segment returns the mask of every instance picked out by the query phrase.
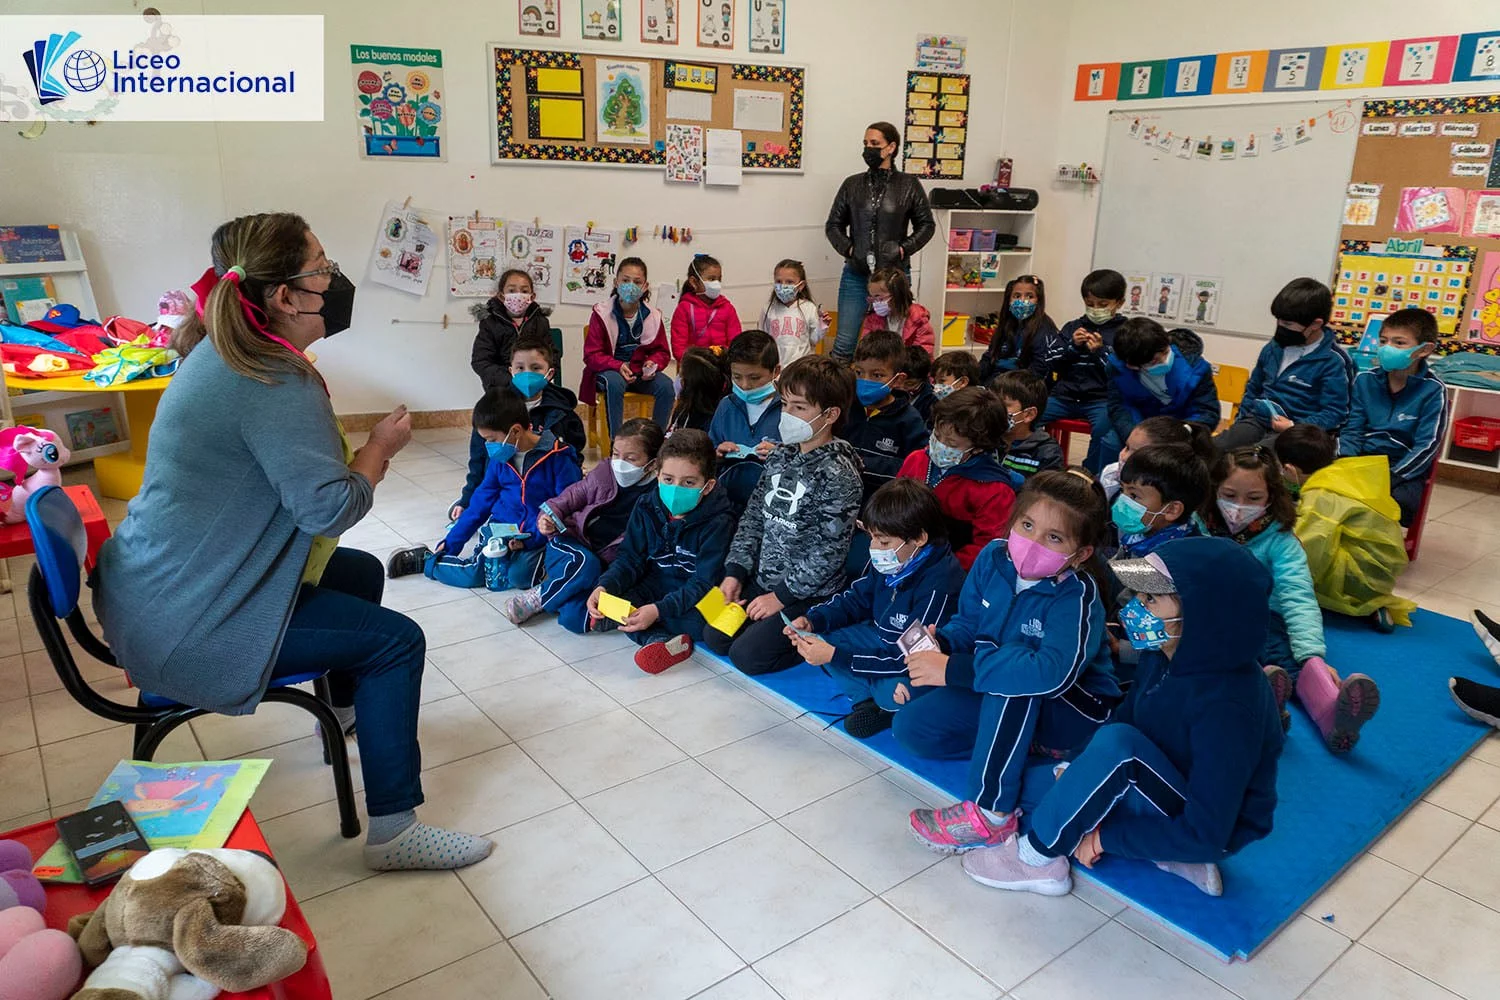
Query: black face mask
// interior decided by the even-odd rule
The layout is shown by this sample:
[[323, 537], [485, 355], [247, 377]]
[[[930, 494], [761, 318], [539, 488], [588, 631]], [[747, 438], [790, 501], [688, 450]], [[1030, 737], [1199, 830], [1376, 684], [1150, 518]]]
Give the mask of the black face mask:
[[324, 301], [322, 307], [316, 311], [299, 310], [300, 314], [308, 315], [312, 314], [319, 315], [323, 318], [325, 329], [324, 338], [330, 337], [349, 328], [352, 320], [352, 312], [356, 286], [340, 272], [332, 275], [329, 287], [321, 293], [307, 289], [297, 289], [309, 294], [320, 295]]
[[881, 166], [884, 156], [883, 151], [877, 148], [865, 147], [862, 152], [863, 160], [870, 169], [876, 169]]
[[1306, 331], [1298, 332], [1278, 325], [1273, 336], [1275, 343], [1284, 348], [1306, 346]]

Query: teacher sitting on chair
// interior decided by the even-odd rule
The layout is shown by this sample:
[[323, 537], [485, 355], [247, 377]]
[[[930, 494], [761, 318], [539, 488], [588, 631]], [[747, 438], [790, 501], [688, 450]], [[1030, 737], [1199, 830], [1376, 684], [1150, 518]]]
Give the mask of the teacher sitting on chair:
[[422, 802], [417, 717], [426, 639], [416, 622], [382, 607], [383, 565], [368, 553], [337, 547], [337, 537], [365, 516], [391, 459], [411, 440], [411, 419], [401, 407], [373, 427], [366, 445], [353, 453], [344, 439], [322, 378], [304, 352], [314, 341], [349, 328], [355, 291], [300, 216], [279, 213], [243, 217], [221, 225], [212, 237], [212, 265], [195, 286], [198, 313], [175, 332], [174, 345], [186, 357], [163, 397], [150, 437], [143, 485], [116, 534], [100, 552], [95, 603], [105, 637], [137, 687], [185, 704], [227, 714], [251, 714], [273, 678], [327, 671], [334, 707], [346, 733], [356, 729], [369, 819], [364, 862], [376, 870], [457, 868], [480, 861], [493, 849], [490, 841], [419, 824], [413, 811]]
[[867, 307], [867, 285], [871, 274], [881, 267], [900, 267], [910, 275], [910, 258], [927, 244], [936, 230], [927, 195], [916, 177], [896, 171], [893, 164], [901, 141], [895, 125], [877, 121], [865, 131], [863, 157], [868, 170], [845, 178], [834, 200], [824, 230], [831, 245], [845, 260], [838, 295], [838, 326], [832, 356], [845, 361], [852, 359]]

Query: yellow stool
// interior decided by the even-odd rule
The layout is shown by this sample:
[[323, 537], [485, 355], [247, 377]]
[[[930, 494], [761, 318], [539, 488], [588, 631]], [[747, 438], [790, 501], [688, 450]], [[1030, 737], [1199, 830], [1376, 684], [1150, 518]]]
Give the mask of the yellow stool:
[[[607, 415], [605, 406], [602, 401], [590, 406], [586, 423], [588, 442], [589, 447], [597, 448], [600, 460], [608, 460], [612, 446], [612, 440], [607, 423]], [[637, 418], [652, 419], [654, 409], [654, 397], [646, 394], [628, 392], [624, 395], [622, 412], [625, 420]]]

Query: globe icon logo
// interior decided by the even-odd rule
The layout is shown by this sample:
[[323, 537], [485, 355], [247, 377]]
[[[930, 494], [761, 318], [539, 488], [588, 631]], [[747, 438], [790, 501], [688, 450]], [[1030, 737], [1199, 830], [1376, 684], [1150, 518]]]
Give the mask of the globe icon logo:
[[66, 59], [63, 73], [66, 83], [76, 91], [85, 93], [97, 90], [105, 81], [107, 73], [106, 63], [98, 53], [92, 50], [80, 49]]

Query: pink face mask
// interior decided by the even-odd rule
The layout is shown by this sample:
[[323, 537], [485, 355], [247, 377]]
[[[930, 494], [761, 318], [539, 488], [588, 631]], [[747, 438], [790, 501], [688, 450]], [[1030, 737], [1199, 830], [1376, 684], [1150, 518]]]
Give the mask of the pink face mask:
[[503, 303], [508, 313], [514, 317], [520, 317], [526, 312], [532, 301], [532, 297], [529, 293], [519, 292], [508, 292], [503, 294]]
[[1057, 576], [1066, 568], [1073, 554], [1056, 552], [1033, 540], [1026, 538], [1013, 529], [1007, 537], [1008, 551], [1019, 576], [1027, 580], [1038, 580]]

